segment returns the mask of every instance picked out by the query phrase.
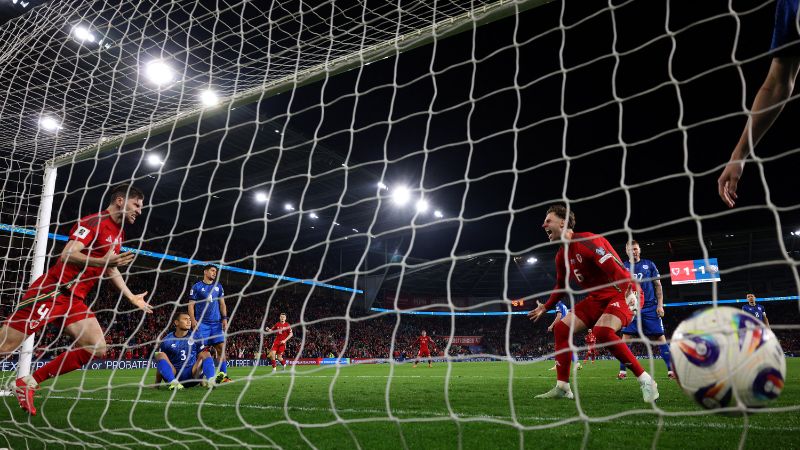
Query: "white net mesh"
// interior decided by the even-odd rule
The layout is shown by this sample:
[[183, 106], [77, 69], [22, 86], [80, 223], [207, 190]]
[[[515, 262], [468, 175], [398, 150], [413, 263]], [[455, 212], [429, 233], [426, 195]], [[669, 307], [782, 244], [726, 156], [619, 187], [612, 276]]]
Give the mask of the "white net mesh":
[[[663, 388], [660, 404], [644, 404], [635, 381], [616, 384], [617, 363], [605, 360], [572, 375], [576, 402], [553, 404], [532, 399], [553, 386], [551, 314], [533, 327], [524, 315], [552, 290], [556, 249], [539, 228], [548, 204], [565, 203], [578, 214], [578, 230], [603, 233], [620, 253], [632, 236], [661, 271], [666, 303], [666, 335], [698, 306], [757, 292], [787, 353], [798, 352], [798, 231], [797, 196], [786, 186], [799, 155], [790, 124], [798, 106], [790, 101], [746, 168], [737, 209], [723, 211], [715, 181], [750, 111], [751, 100], [766, 73], [775, 4], [761, 1], [684, 3], [639, 1], [549, 2], [527, 1], [268, 2], [50, 2], [0, 26], [0, 141], [3, 169], [0, 292], [5, 315], [27, 287], [45, 161], [58, 167], [46, 268], [53, 264], [76, 220], [106, 208], [109, 186], [126, 181], [145, 191], [145, 214], [126, 230], [125, 246], [139, 252], [125, 278], [132, 293], [147, 292], [155, 314], [144, 316], [104, 279], [85, 299], [104, 331], [108, 351], [81, 370], [44, 382], [36, 397], [39, 418], [29, 419], [10, 398], [0, 411], [7, 446], [303, 447], [434, 447], [531, 446], [568, 437], [572, 446], [679, 446], [690, 438], [700, 447], [756, 446], [767, 436], [792, 448], [800, 399], [792, 389], [792, 359], [783, 397], [771, 409], [771, 421], [745, 410], [738, 420], [707, 414], [670, 383], [657, 349], [639, 342], [631, 346]], [[225, 353], [232, 383], [213, 389], [155, 390], [156, 353], [207, 262], [219, 266], [228, 318]], [[671, 286], [667, 262], [717, 257], [722, 271], [722, 283]], [[57, 321], [36, 335], [34, 369], [71, 347], [73, 340]], [[278, 336], [271, 328], [284, 311], [295, 335], [286, 342], [286, 372], [273, 373], [268, 354]], [[432, 338], [433, 367], [412, 370], [422, 329]], [[566, 302], [571, 309], [587, 292], [571, 284]], [[582, 332], [570, 337], [582, 358], [587, 350]]]

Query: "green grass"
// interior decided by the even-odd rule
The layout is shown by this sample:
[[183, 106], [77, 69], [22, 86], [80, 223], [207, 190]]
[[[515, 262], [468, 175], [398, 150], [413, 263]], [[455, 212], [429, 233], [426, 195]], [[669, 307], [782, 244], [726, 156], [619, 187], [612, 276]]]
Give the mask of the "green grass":
[[661, 394], [657, 407], [671, 415], [662, 415], [642, 401], [636, 379], [616, 380], [617, 364], [607, 360], [581, 370], [578, 377], [578, 401], [533, 399], [533, 395], [547, 391], [554, 383], [554, 372], [547, 371], [553, 362], [525, 363], [473, 363], [436, 364], [433, 368], [409, 366], [367, 365], [344, 367], [338, 371], [333, 367], [302, 367], [293, 375], [288, 372], [271, 375], [267, 369], [235, 368], [228, 372], [237, 381], [209, 392], [199, 387], [173, 393], [139, 386], [144, 379], [152, 383], [153, 371], [133, 370], [76, 372], [46, 383], [37, 396], [38, 416], [29, 418], [11, 397], [0, 398], [0, 448], [58, 448], [69, 447], [140, 448], [146, 444], [163, 448], [239, 448], [247, 446], [291, 448], [428, 448], [581, 448], [585, 442], [587, 448], [651, 448], [655, 440], [657, 448], [736, 448], [743, 437], [747, 448], [800, 448], [800, 411], [791, 408], [800, 405], [800, 360], [789, 358], [786, 388], [773, 406], [790, 410], [734, 417], [706, 414], [686, 397], [674, 382], [666, 379], [662, 361], [654, 361]]

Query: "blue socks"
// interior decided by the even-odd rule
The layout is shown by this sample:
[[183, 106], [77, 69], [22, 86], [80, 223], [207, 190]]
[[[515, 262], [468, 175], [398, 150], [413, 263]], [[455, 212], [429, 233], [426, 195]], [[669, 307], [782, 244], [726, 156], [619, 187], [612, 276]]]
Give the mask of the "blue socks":
[[669, 371], [673, 370], [671, 364], [671, 356], [669, 344], [660, 344], [659, 347], [661, 356], [665, 363], [667, 367], [668, 371]]
[[620, 372], [626, 372], [627, 369], [624, 363], [620, 363]]
[[215, 367], [214, 363], [213, 358], [208, 357], [202, 361], [201, 366], [203, 374], [207, 380], [211, 380], [215, 378]]
[[165, 382], [169, 383], [173, 381], [175, 377], [173, 373], [173, 370], [170, 364], [167, 360], [162, 359], [157, 362], [157, 369], [162, 376]]
[[220, 371], [224, 373], [227, 373], [227, 361], [223, 361], [220, 366]]

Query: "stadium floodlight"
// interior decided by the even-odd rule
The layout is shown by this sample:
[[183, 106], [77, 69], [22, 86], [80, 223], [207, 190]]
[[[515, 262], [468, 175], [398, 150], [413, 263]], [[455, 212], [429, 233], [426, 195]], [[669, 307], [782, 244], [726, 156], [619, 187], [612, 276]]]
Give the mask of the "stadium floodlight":
[[538, 263], [538, 259], [534, 257], [530, 257], [528, 258], [527, 258], [526, 262], [531, 265], [536, 263], [537, 261]]
[[309, 217], [312, 219], [317, 219], [320, 217], [317, 214], [312, 212], [313, 213], [309, 213]]
[[56, 132], [62, 128], [59, 119], [53, 116], [46, 115], [41, 117], [39, 121], [39, 125], [43, 130], [51, 132]]
[[434, 217], [439, 218], [443, 218], [443, 214], [442, 211], [438, 210], [435, 210], [434, 213]]
[[332, 223], [336, 226], [340, 226], [340, 223], [336, 222], [334, 222]]
[[156, 167], [164, 164], [164, 163], [159, 155], [154, 153], [150, 153], [146, 158], [147, 162], [150, 166]]
[[201, 101], [203, 105], [209, 107], [217, 105], [219, 101], [218, 95], [212, 89], [208, 89], [201, 92], [200, 97]]
[[255, 196], [257, 202], [264, 203], [268, 202], [269, 198], [267, 194], [263, 192], [257, 192]]
[[392, 193], [392, 198], [395, 204], [402, 206], [406, 204], [410, 201], [411, 197], [411, 193], [409, 189], [405, 186], [401, 186], [394, 189]]
[[95, 42], [95, 35], [85, 26], [80, 25], [74, 27], [72, 31], [72, 35], [75, 40], [82, 43], [85, 42]]
[[284, 208], [287, 211], [294, 211], [295, 209], [295, 208], [292, 204], [288, 203], [285, 203]]
[[352, 228], [352, 231], [358, 233], [359, 231], [358, 229], [354, 228]]
[[162, 61], [160, 60], [154, 60], [147, 64], [145, 72], [148, 79], [155, 84], [160, 86], [165, 85], [173, 81], [175, 74], [172, 68]]
[[429, 205], [427, 201], [423, 199], [421, 199], [416, 202], [416, 209], [418, 213], [422, 213], [426, 212], [429, 208]]
[[388, 186], [382, 182], [379, 182], [377, 185], [378, 188], [382, 190], [388, 190]]

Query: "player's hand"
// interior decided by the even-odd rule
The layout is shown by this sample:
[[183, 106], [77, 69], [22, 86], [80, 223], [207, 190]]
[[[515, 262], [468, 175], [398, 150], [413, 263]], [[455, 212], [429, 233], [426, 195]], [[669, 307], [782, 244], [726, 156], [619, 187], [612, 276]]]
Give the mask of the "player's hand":
[[103, 258], [105, 262], [108, 267], [122, 267], [128, 265], [132, 262], [135, 257], [133, 253], [129, 251], [118, 254], [115, 253], [113, 248], [110, 248], [109, 250]]
[[533, 310], [528, 313], [528, 318], [533, 321], [536, 322], [546, 310], [545, 305], [541, 303], [537, 300], [536, 303], [537, 303], [537, 307]]
[[659, 317], [664, 317], [665, 313], [663, 306], [658, 306], [656, 310], [657, 313]]
[[134, 295], [129, 301], [138, 308], [143, 311], [147, 314], [152, 314], [153, 310], [152, 306], [144, 299], [148, 293], [146, 290], [146, 292], [139, 294]]
[[223, 331], [227, 331], [228, 327], [228, 321], [225, 319], [224, 318], [221, 322], [222, 329]]
[[553, 326], [551, 325], [549, 326], [548, 326], [547, 330], [548, 332], [552, 332], [553, 328]]
[[198, 324], [196, 320], [192, 319], [191, 320], [191, 326], [193, 330], [197, 330]]
[[736, 193], [738, 187], [738, 183], [742, 175], [744, 167], [744, 161], [740, 160], [734, 160], [727, 163], [723, 171], [718, 180], [718, 193], [723, 202], [730, 208], [734, 207], [738, 197]]

